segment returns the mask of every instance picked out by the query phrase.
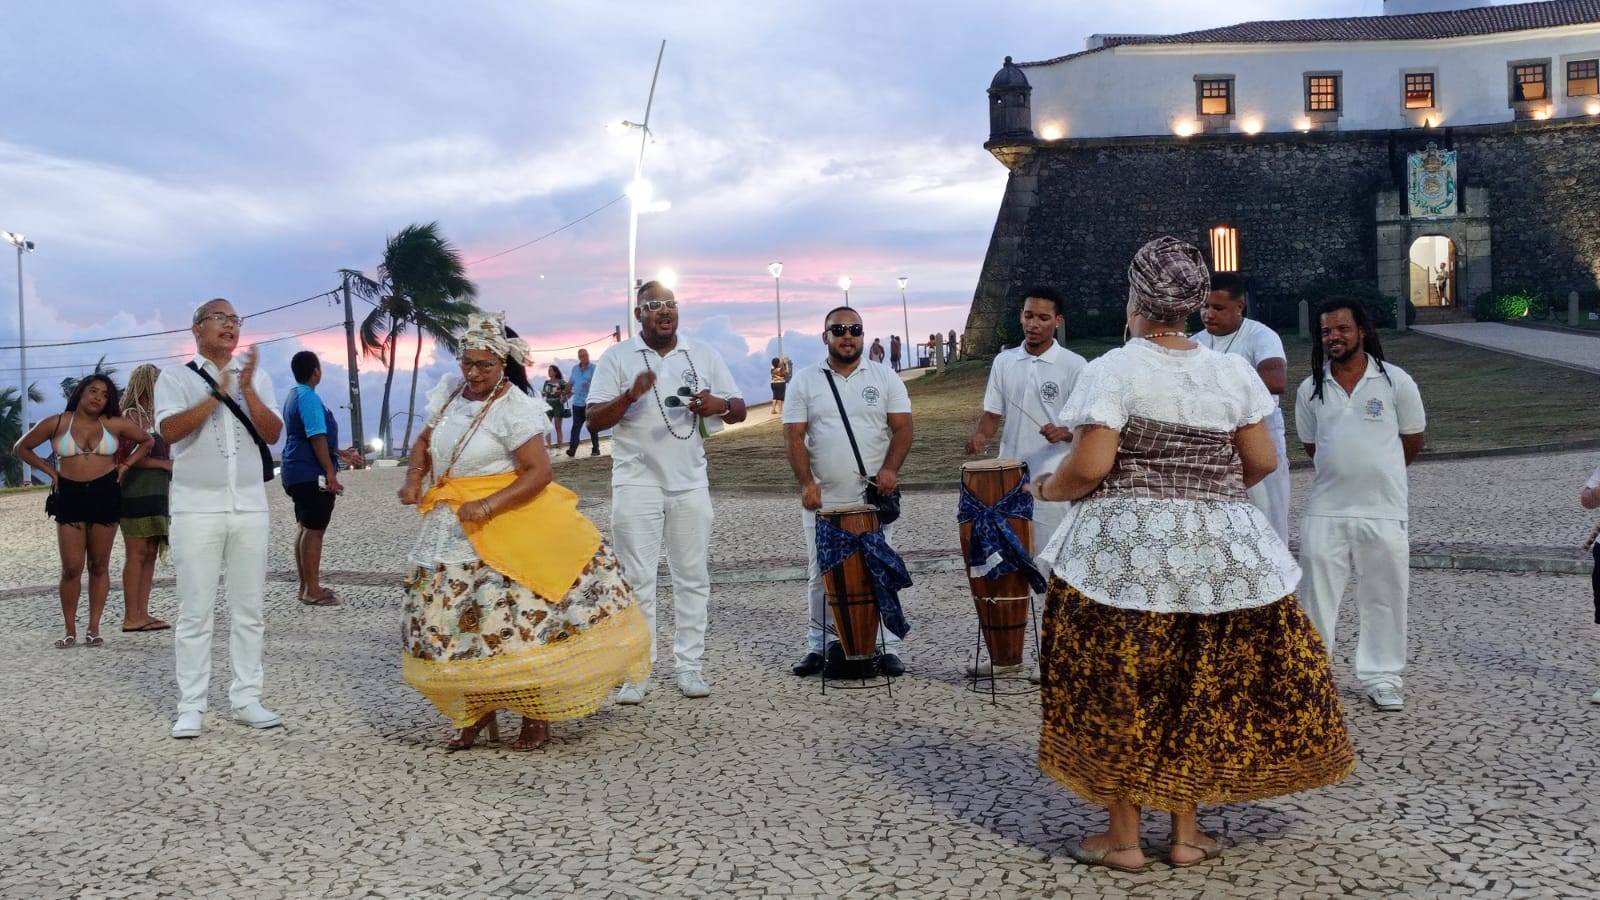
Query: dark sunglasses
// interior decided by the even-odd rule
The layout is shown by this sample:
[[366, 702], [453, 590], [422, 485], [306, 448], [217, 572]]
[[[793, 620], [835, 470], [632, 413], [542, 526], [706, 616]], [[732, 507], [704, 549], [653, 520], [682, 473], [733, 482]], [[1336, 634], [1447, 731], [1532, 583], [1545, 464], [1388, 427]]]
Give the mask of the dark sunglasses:
[[640, 301], [638, 305], [640, 308], [648, 312], [654, 312], [664, 307], [673, 310], [677, 309], [677, 301], [674, 299], [651, 299]]
[[682, 398], [692, 398], [695, 394], [689, 386], [683, 386], [677, 389], [676, 395], [668, 396], [663, 402], [666, 407], [674, 408], [686, 405], [686, 401]]
[[835, 337], [842, 337], [848, 334], [855, 337], [861, 337], [864, 333], [864, 327], [860, 324], [855, 324], [847, 326], [840, 324], [834, 324], [827, 327], [827, 332]]

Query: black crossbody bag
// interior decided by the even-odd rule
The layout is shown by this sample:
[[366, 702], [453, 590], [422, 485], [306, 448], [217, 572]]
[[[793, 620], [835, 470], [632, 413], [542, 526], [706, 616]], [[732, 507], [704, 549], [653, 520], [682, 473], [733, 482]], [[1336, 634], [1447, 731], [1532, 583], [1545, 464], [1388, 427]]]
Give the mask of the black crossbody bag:
[[831, 370], [824, 371], [841, 417], [859, 471], [866, 484], [862, 500], [877, 509], [880, 526], [888, 526], [900, 517], [901, 495], [898, 489], [888, 493], [882, 493], [868, 478], [850, 422]]
[[270, 482], [275, 478], [270, 448], [260, 435], [249, 417], [233, 399], [220, 391], [214, 379], [194, 362], [190, 361], [186, 366], [200, 376], [219, 399], [242, 424], [258, 448], [261, 460], [264, 482]]

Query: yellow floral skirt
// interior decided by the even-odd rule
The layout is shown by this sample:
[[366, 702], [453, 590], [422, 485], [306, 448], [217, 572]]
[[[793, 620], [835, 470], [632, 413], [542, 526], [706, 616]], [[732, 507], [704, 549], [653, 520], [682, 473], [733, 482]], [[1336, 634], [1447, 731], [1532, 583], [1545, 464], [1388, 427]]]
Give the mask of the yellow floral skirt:
[[1262, 607], [1208, 615], [1127, 610], [1096, 603], [1058, 578], [1051, 580], [1042, 632], [1042, 724], [1039, 768], [1091, 802], [1106, 806], [1116, 800], [1169, 811], [1183, 811], [1197, 804], [1235, 802], [1277, 796], [1336, 783], [1354, 771], [1355, 758], [1323, 642], [1292, 594]]
[[415, 568], [405, 582], [406, 596], [402, 625], [402, 676], [458, 728], [469, 726], [494, 709], [508, 709], [534, 719], [565, 720], [593, 714], [616, 687], [626, 681], [642, 681], [649, 674], [651, 635], [611, 548], [603, 543], [566, 594], [559, 598], [546, 598], [481, 562]]

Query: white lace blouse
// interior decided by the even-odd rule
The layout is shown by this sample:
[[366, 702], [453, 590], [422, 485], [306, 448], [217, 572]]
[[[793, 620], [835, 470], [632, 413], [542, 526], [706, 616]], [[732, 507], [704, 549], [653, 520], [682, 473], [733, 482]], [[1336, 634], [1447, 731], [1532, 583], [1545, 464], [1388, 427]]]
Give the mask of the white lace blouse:
[[[1041, 570], [1046, 568], [1096, 602], [1121, 608], [1164, 613], [1217, 613], [1269, 604], [1294, 591], [1301, 573], [1290, 552], [1259, 511], [1247, 501], [1110, 494], [1099, 491], [1075, 503], [1038, 558]], [[1275, 409], [1272, 396], [1245, 360], [1203, 348], [1185, 351], [1167, 349], [1145, 340], [1136, 340], [1089, 363], [1057, 420], [1067, 428], [1094, 423], [1122, 431], [1131, 417], [1227, 434], [1266, 417]]]
[[[451, 472], [452, 476], [479, 476], [515, 471], [514, 451], [532, 438], [544, 435], [550, 424], [539, 402], [514, 387], [494, 402], [483, 422], [463, 448]], [[430, 441], [430, 458], [435, 479], [444, 474], [457, 445], [484, 403], [457, 397], [445, 409], [445, 404], [459, 383], [461, 376], [447, 376], [429, 393], [426, 416], [431, 423], [444, 408], [444, 414], [435, 426]], [[410, 554], [411, 564], [431, 568], [441, 564], [475, 563], [479, 558], [460, 525], [456, 511], [442, 503], [424, 517], [422, 528]]]

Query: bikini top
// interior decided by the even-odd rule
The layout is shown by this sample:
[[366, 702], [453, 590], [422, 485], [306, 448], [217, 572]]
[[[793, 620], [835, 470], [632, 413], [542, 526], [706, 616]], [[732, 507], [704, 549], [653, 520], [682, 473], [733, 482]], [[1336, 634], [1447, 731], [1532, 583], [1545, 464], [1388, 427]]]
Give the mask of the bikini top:
[[56, 449], [58, 457], [63, 459], [83, 455], [89, 455], [112, 456], [116, 453], [118, 444], [115, 436], [102, 425], [100, 440], [97, 446], [89, 448], [80, 448], [72, 434], [72, 425], [69, 426], [57, 441]]

